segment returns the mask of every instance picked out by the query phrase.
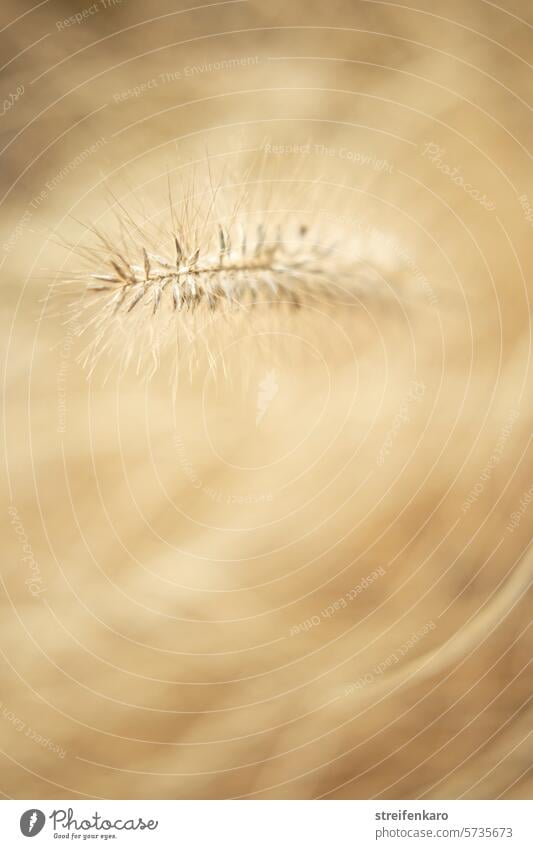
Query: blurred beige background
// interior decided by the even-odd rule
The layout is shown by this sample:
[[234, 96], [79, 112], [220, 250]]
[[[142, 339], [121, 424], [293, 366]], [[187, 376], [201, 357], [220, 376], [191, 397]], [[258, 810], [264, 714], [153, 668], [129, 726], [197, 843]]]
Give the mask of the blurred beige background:
[[[4, 470], [0, 723], [1, 791], [7, 798], [521, 798], [530, 795], [530, 623], [531, 453], [531, 235], [533, 204], [531, 153], [531, 7], [523, 0], [505, 3], [417, 1], [416, 8], [386, 2], [229, 2], [206, 4], [98, 0], [93, 6], [50, 1], [34, 6], [6, 1], [2, 7], [1, 226]], [[407, 299], [369, 299], [355, 308], [270, 310], [249, 327], [224, 319], [225, 374], [213, 375], [202, 362], [189, 373], [190, 351], [166, 351], [154, 379], [108, 371], [104, 360], [90, 377], [78, 359], [86, 343], [68, 325], [68, 305], [49, 288], [77, 265], [69, 246], [87, 237], [86, 225], [105, 223], [110, 191], [125, 204], [168, 215], [167, 180], [178, 194], [210, 163], [218, 179], [247, 182], [262, 148], [275, 205], [358, 244], [367, 266]], [[176, 360], [186, 366], [176, 394], [168, 380]]]

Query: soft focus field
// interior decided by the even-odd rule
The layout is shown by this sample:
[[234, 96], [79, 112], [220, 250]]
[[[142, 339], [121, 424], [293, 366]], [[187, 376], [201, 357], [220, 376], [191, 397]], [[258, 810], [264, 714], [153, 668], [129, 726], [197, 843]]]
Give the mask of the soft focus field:
[[[34, 7], [10, 0], [2, 4], [1, 232], [4, 461], [0, 641], [0, 790], [7, 798], [523, 798], [531, 795], [530, 614], [532, 491], [531, 305], [533, 174], [531, 163], [532, 9], [525, 0], [434, 3], [418, 0], [416, 8], [383, 2], [228, 2], [204, 4], [99, 0], [93, 7], [49, 0]], [[260, 221], [281, 210], [321, 232], [338, 234], [340, 252], [357, 247], [361, 269], [383, 282], [389, 297], [360, 296], [355, 304], [264, 308], [240, 320], [225, 314], [191, 340], [181, 333], [162, 350], [156, 373], [114, 370], [103, 355], [91, 375], [79, 360], [92, 332], [78, 336], [69, 321], [73, 296], [58, 296], [55, 284], [79, 267], [71, 246], [88, 237], [87, 225], [108, 228], [110, 203], [170, 226], [168, 184], [179, 204], [210, 170], [215, 184], [244, 195], [245, 216]], [[135, 345], [143, 327], [125, 320], [115, 345]], [[159, 328], [147, 311], [142, 317], [157, 343]], [[205, 344], [216, 353], [217, 369], [210, 371]]]

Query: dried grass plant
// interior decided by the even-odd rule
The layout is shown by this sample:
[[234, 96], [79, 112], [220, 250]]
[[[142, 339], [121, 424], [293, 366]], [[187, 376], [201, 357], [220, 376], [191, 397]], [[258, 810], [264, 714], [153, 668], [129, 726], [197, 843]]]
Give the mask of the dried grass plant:
[[190, 8], [161, 0], [102, 8], [87, 22], [64, 25], [73, 8], [58, 0], [25, 9], [10, 0], [2, 6], [6, 90], [19, 93], [1, 118], [5, 493], [0, 640], [0, 792], [13, 798], [526, 798], [531, 795], [530, 627], [531, 531], [531, 259], [527, 198], [533, 199], [530, 157], [531, 9], [520, 0], [503, 9], [485, 1], [413, 8], [378, 2], [227, 3]]

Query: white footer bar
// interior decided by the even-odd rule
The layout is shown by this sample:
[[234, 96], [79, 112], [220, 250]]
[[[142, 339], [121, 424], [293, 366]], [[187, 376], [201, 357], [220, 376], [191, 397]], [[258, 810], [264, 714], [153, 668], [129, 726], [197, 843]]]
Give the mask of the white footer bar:
[[216, 847], [236, 849], [296, 849], [363, 848], [370, 846], [395, 847], [479, 847], [533, 847], [532, 803], [528, 801], [383, 801], [163, 801], [159, 800], [89, 801], [9, 801], [0, 802], [0, 845], [8, 847], [21, 845], [39, 847], [68, 845], [138, 847], [185, 847], [195, 849]]

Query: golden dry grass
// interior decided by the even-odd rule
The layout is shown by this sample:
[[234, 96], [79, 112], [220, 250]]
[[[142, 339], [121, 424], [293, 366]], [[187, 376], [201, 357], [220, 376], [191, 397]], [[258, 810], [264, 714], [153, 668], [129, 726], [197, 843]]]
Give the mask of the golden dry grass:
[[[1, 116], [4, 457], [0, 741], [3, 795], [16, 798], [524, 798], [531, 794], [530, 697], [531, 459], [531, 203], [531, 9], [525, 0], [439, 4], [420, 0], [416, 9], [383, 2], [230, 2], [192, 8], [181, 3], [101, 3], [80, 23], [63, 24], [81, 9], [52, 0], [35, 7], [10, 1], [1, 6], [5, 97], [23, 89]], [[193, 186], [208, 162], [221, 185], [263, 182], [245, 205], [247, 220], [282, 209], [357, 248], [367, 270], [388, 289], [390, 298], [360, 297], [355, 304], [260, 310], [242, 320], [227, 314], [189, 340], [176, 317], [154, 376], [111, 370], [104, 354], [90, 379], [79, 360], [87, 340], [74, 334], [63, 299], [49, 298], [51, 284], [76, 269], [77, 257], [61, 245], [88, 238], [81, 222], [107, 227], [110, 190], [128, 208], [169, 224], [167, 187]], [[140, 327], [123, 323], [117, 345], [135, 345]], [[141, 317], [157, 343], [159, 331], [147, 311]], [[215, 374], [204, 354], [206, 340], [218, 360]], [[181, 368], [178, 388], [172, 382], [176, 359]], [[264, 170], [247, 169], [260, 156]]]

